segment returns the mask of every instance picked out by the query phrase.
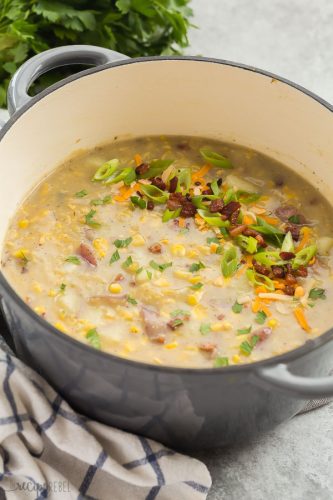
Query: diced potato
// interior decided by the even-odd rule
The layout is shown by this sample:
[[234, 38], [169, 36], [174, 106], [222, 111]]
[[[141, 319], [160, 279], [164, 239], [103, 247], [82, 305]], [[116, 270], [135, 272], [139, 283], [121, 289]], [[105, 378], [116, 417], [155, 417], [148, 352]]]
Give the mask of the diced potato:
[[185, 246], [181, 244], [176, 243], [172, 245], [171, 246], [171, 251], [172, 255], [177, 256], [181, 256], [181, 257], [185, 256], [186, 252], [186, 250]]
[[147, 243], [146, 242], [144, 238], [140, 233], [136, 233], [132, 238], [131, 246], [132, 245], [136, 247], [143, 246]]

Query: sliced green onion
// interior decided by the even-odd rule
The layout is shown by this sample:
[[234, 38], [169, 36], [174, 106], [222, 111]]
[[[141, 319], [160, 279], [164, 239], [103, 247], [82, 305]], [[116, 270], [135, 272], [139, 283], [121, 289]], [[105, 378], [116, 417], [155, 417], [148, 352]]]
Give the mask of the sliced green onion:
[[308, 297], [313, 300], [322, 299], [326, 299], [325, 290], [326, 289], [320, 288], [312, 288], [309, 293], [309, 295]]
[[[128, 186], [136, 177], [135, 171], [133, 167], [127, 167], [122, 170], [115, 172], [107, 178], [104, 181], [105, 184], [113, 184], [117, 183], [121, 181], [127, 182]], [[130, 180], [130, 182], [127, 181]], [[134, 174], [134, 179], [133, 177]]]
[[201, 269], [204, 269], [205, 267], [205, 266], [200, 260], [198, 263], [194, 263], [189, 267], [189, 271], [192, 273], [197, 272]]
[[138, 206], [141, 209], [145, 209], [147, 205], [147, 203], [144, 199], [139, 197], [140, 196], [132, 196], [131, 195], [130, 200], [134, 206]]
[[135, 299], [129, 295], [128, 295], [126, 299], [128, 303], [132, 304], [133, 305], [137, 305], [138, 302]]
[[110, 160], [99, 167], [95, 173], [92, 180], [97, 181], [105, 180], [106, 179], [116, 172], [119, 166], [119, 159], [115, 158], [115, 159]]
[[110, 265], [119, 260], [120, 260], [120, 255], [117, 249], [112, 255], [109, 262]]
[[198, 196], [193, 196], [191, 199], [192, 204], [197, 208], [204, 209], [204, 210], [207, 209], [207, 204], [203, 203], [205, 202], [203, 201], [214, 200], [219, 198], [219, 196], [213, 195], [196, 195]]
[[224, 251], [221, 263], [221, 269], [223, 276], [227, 278], [228, 277], [232, 276], [237, 270], [240, 262], [240, 260], [238, 256], [237, 250], [235, 246], [230, 247]]
[[80, 259], [76, 256], [70, 256], [65, 259], [66, 262], [69, 262], [76, 265], [80, 265], [81, 263]]
[[130, 256], [128, 256], [124, 262], [123, 261], [122, 268], [127, 269], [133, 262], [132, 257]]
[[100, 223], [94, 220], [93, 219], [96, 213], [96, 210], [91, 209], [84, 217], [85, 217], [85, 223], [91, 227], [95, 228], [99, 228], [101, 225]]
[[252, 326], [248, 326], [250, 327], [247, 327], [240, 329], [237, 330], [237, 335], [245, 335], [250, 333], [252, 329]]
[[168, 194], [157, 187], [151, 184], [149, 185], [141, 185], [141, 189], [142, 193], [146, 195], [149, 199], [153, 200], [156, 203], [162, 204], [166, 202], [168, 199]]
[[195, 284], [190, 287], [193, 290], [198, 290], [202, 288], [203, 287], [203, 283], [199, 282]]
[[263, 251], [254, 255], [253, 257], [256, 261], [265, 266], [270, 268], [273, 265], [284, 265], [286, 262], [280, 258], [279, 252], [277, 251]]
[[166, 269], [172, 266], [172, 262], [165, 263], [161, 264], [158, 263], [153, 260], [152, 259], [149, 263], [149, 264], [152, 268], [161, 272], [162, 272]]
[[218, 227], [224, 227], [226, 228], [230, 226], [230, 221], [226, 220], [226, 221], [222, 220], [220, 214], [214, 215], [211, 213], [207, 211], [200, 209], [196, 210], [200, 216], [210, 225]]
[[237, 243], [249, 253], [254, 254], [257, 250], [258, 241], [253, 237], [251, 236], [248, 237], [243, 235], [239, 235], [236, 239]]
[[259, 310], [256, 315], [255, 321], [259, 324], [264, 324], [267, 318], [267, 317], [266, 313], [262, 310]]
[[200, 332], [202, 335], [206, 335], [211, 331], [211, 327], [210, 323], [201, 323], [200, 328]]
[[78, 198], [82, 198], [84, 197], [89, 193], [84, 189], [80, 191], [75, 193], [75, 197]]
[[220, 193], [220, 189], [217, 183], [217, 182], [216, 178], [213, 182], [212, 181], [210, 187], [213, 193], [213, 195], [214, 195], [218, 196]]
[[223, 197], [224, 204], [228, 204], [231, 201], [238, 201], [237, 195], [234, 190], [233, 188], [228, 188]]
[[176, 190], [178, 192], [182, 191], [181, 190], [181, 188], [183, 188], [185, 193], [188, 192], [191, 184], [191, 172], [189, 168], [179, 169], [177, 176], [178, 178], [178, 182]]
[[241, 313], [243, 308], [243, 304], [239, 304], [237, 301], [233, 304], [232, 309], [232, 311], [236, 314], [237, 314]]
[[233, 168], [233, 167], [229, 159], [222, 155], [213, 151], [208, 148], [201, 148], [199, 151], [204, 160], [208, 163], [218, 167], [221, 168], [229, 169]]
[[128, 247], [128, 245], [132, 242], [133, 238], [131, 237], [129, 237], [123, 240], [118, 239], [114, 241], [114, 246], [115, 244], [116, 248], [124, 248]]
[[314, 256], [317, 252], [317, 248], [316, 244], [314, 244], [304, 248], [298, 252], [297, 252], [295, 257], [292, 262], [292, 269], [296, 269], [301, 266], [306, 266]]
[[261, 198], [261, 194], [257, 193], [253, 193], [241, 190], [238, 190], [236, 193], [238, 200], [245, 204], [249, 204], [254, 203], [257, 201]]
[[255, 286], [264, 286], [270, 291], [274, 291], [275, 287], [273, 281], [269, 278], [259, 273], [257, 273], [253, 270], [249, 268], [246, 272], [247, 277], [250, 282]]
[[240, 346], [240, 350], [241, 354], [248, 356], [250, 355], [253, 349], [258, 342], [259, 340], [259, 336], [257, 335], [253, 335], [251, 339], [246, 341], [242, 342]]
[[290, 231], [289, 230], [284, 238], [281, 248], [281, 252], [290, 252], [294, 253], [295, 248], [294, 247], [293, 239]]
[[165, 210], [162, 216], [162, 222], [167, 222], [170, 220], [178, 217], [181, 211], [181, 207], [177, 209], [172, 211], [168, 209]]

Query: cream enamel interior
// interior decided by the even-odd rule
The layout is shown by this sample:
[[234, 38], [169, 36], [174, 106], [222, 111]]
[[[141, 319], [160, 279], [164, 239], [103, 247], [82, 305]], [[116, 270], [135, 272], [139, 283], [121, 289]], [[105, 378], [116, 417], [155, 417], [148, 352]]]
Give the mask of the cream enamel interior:
[[115, 136], [121, 137], [166, 134], [200, 136], [238, 143], [267, 154], [285, 163], [319, 188], [326, 198], [331, 199], [333, 183], [333, 171], [331, 167], [333, 156], [333, 121], [331, 111], [309, 96], [287, 84], [253, 71], [215, 62], [185, 59], [181, 60], [167, 60], [139, 61], [108, 68], [72, 81], [41, 99], [19, 117], [0, 142], [0, 157], [2, 216], [0, 222], [0, 237], [2, 243], [9, 219], [24, 196], [37, 182], [74, 151], [109, 142]]

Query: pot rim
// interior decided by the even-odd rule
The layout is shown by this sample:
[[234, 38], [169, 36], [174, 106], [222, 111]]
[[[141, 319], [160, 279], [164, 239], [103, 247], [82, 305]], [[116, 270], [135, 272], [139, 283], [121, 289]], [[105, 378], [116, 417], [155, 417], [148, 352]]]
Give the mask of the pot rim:
[[[281, 363], [287, 363], [295, 360], [320, 348], [333, 339], [333, 327], [315, 339], [310, 339], [301, 346], [282, 354], [259, 361], [248, 363], [217, 368], [195, 368], [155, 365], [125, 358], [99, 350], [81, 342], [57, 329], [50, 323], [33, 311], [16, 292], [9, 283], [0, 269], [0, 288], [4, 289], [7, 296], [32, 319], [51, 336], [56, 335], [64, 344], [68, 343], [99, 358], [102, 356], [105, 360], [124, 364], [130, 367], [163, 373], [176, 374], [207, 375], [219, 373], [231, 374], [237, 372], [256, 371], [256, 369]], [[15, 113], [6, 123], [0, 131], [0, 142], [20, 117], [36, 103], [58, 89], [71, 82], [89, 75], [115, 67], [143, 62], [166, 61], [191, 61], [224, 65], [256, 73], [265, 77], [271, 78], [287, 85], [303, 93], [331, 112], [333, 112], [333, 105], [304, 87], [273, 73], [252, 66], [216, 58], [189, 56], [155, 56], [153, 57], [141, 57], [121, 60], [90, 68], [70, 76], [54, 84], [33, 97], [19, 109]]]

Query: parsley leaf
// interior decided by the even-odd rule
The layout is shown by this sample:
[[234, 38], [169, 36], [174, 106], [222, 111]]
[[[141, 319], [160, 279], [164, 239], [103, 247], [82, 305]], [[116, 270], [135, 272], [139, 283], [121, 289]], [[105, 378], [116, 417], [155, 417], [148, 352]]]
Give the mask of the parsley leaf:
[[147, 205], [147, 203], [144, 199], [139, 197], [140, 196], [133, 196], [129, 198], [134, 206], [138, 206], [141, 209], [145, 209]]
[[100, 337], [95, 327], [94, 329], [90, 329], [86, 334], [86, 337], [88, 341], [91, 346], [97, 349], [101, 349], [101, 344]]
[[203, 287], [203, 283], [199, 282], [195, 284], [190, 287], [193, 290], [198, 290], [202, 288]]
[[267, 316], [265, 312], [261, 310], [260, 309], [257, 313], [255, 320], [258, 324], [264, 324], [267, 318]]
[[201, 269], [205, 268], [205, 266], [200, 260], [198, 263], [194, 263], [190, 266], [189, 271], [193, 273], [199, 271]]
[[66, 262], [69, 262], [76, 265], [80, 265], [81, 262], [79, 258], [75, 256], [70, 256], [65, 259]]
[[90, 202], [91, 205], [95, 206], [104, 205], [110, 203], [112, 201], [112, 197], [109, 195], [108, 195], [101, 199], [100, 198], [94, 199], [93, 198]]
[[190, 317], [190, 312], [185, 310], [179, 309], [177, 309], [173, 311], [169, 314], [173, 317], [180, 317], [185, 319]]
[[123, 240], [118, 239], [114, 241], [114, 246], [115, 244], [116, 248], [124, 248], [128, 247], [128, 246], [132, 241], [132, 237], [130, 237]]
[[233, 304], [232, 309], [232, 311], [237, 314], [241, 313], [243, 308], [243, 304], [239, 304], [237, 301]]
[[202, 335], [206, 335], [211, 331], [211, 327], [210, 323], [201, 323], [200, 328], [200, 332]]
[[240, 352], [244, 355], [249, 356], [251, 353], [256, 344], [258, 343], [260, 338], [259, 337], [258, 335], [253, 335], [251, 339], [245, 341], [240, 344]]
[[128, 256], [122, 265], [122, 267], [126, 269], [127, 268], [133, 263], [132, 257], [130, 256]]
[[93, 219], [96, 213], [96, 210], [91, 209], [85, 216], [85, 223], [91, 227], [98, 228], [102, 225], [101, 224]]
[[223, 357], [219, 356], [215, 358], [214, 363], [214, 367], [219, 367], [228, 366], [229, 364], [229, 358], [227, 357]]
[[172, 266], [172, 262], [165, 263], [163, 264], [159, 264], [156, 262], [152, 260], [149, 264], [152, 268], [161, 272], [162, 272], [166, 269]]
[[60, 292], [63, 293], [64, 293], [66, 289], [66, 285], [65, 283], [61, 283], [60, 288]]
[[89, 193], [84, 189], [80, 191], [75, 193], [75, 197], [78, 198], [82, 198], [84, 197]]
[[313, 300], [322, 299], [326, 299], [325, 290], [326, 289], [320, 288], [312, 288], [309, 293], [309, 298]]
[[116, 250], [112, 255], [109, 262], [110, 265], [119, 260], [120, 260], [120, 256], [118, 250]]
[[127, 300], [128, 303], [135, 305], [137, 304], [137, 301], [132, 297], [128, 295], [126, 300]]

